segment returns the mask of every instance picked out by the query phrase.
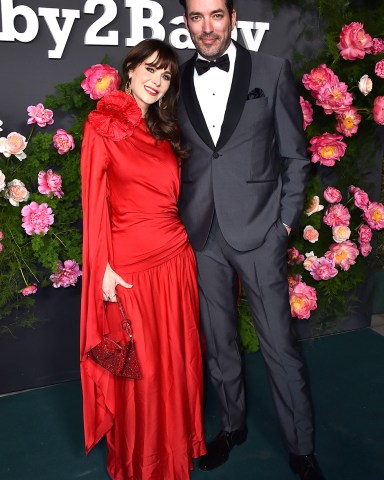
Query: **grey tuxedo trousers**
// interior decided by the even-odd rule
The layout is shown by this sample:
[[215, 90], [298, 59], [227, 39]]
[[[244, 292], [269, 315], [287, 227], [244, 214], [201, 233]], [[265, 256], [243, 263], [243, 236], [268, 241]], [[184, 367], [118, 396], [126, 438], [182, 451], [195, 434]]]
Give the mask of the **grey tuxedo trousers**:
[[222, 412], [221, 421], [223, 430], [232, 431], [244, 427], [246, 412], [242, 363], [238, 345], [237, 320], [238, 275], [245, 290], [260, 343], [260, 347], [265, 363], [276, 409], [286, 446], [292, 454], [305, 455], [313, 452], [313, 430], [312, 413], [307, 386], [305, 370], [291, 326], [287, 276], [287, 261], [288, 235], [283, 223], [279, 220], [270, 228], [263, 243], [259, 248], [244, 252], [233, 249], [223, 237], [215, 214], [206, 245], [202, 251], [196, 251], [201, 315], [201, 321], [207, 345], [207, 364], [213, 385], [219, 397]]

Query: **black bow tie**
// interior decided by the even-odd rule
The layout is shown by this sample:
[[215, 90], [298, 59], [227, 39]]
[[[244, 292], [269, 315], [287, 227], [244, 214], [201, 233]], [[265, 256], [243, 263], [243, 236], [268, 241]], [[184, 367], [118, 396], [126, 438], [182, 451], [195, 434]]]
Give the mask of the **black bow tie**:
[[225, 54], [217, 59], [216, 61], [208, 61], [198, 58], [195, 63], [195, 67], [198, 74], [199, 75], [201, 75], [205, 73], [211, 68], [216, 67], [225, 71], [228, 72], [230, 67], [230, 63], [229, 59], [228, 54]]

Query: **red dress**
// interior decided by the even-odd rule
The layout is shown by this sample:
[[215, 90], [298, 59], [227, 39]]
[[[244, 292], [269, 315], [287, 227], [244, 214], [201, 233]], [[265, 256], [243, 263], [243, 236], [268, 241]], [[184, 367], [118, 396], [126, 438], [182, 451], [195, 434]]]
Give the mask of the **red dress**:
[[[198, 317], [198, 300], [195, 259], [177, 210], [179, 190], [179, 163], [168, 141], [156, 141], [148, 131], [140, 109], [134, 100], [119, 90], [101, 99], [96, 110], [91, 113], [85, 127], [81, 161], [83, 210], [84, 214], [83, 278], [81, 321], [81, 368], [86, 453], [105, 435], [108, 448], [107, 469], [113, 480], [188, 480], [193, 458], [205, 453], [202, 422], [202, 371]], [[114, 340], [124, 340], [117, 303], [108, 303], [105, 309], [102, 297], [102, 280], [108, 260], [113, 269], [134, 287], [128, 290], [118, 285], [117, 289], [132, 324], [137, 353], [142, 372], [142, 379], [138, 380], [116, 377], [87, 357], [87, 352], [101, 341], [103, 334], [109, 334]]]

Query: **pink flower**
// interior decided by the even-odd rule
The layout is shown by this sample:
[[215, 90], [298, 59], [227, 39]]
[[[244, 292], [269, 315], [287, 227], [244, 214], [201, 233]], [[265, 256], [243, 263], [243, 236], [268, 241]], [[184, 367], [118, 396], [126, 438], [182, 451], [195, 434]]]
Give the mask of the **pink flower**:
[[316, 104], [322, 107], [326, 114], [341, 113], [350, 107], [353, 101], [353, 97], [351, 93], [347, 91], [349, 86], [343, 82], [339, 82], [332, 85], [327, 85], [321, 88], [317, 93]]
[[371, 92], [373, 86], [372, 81], [369, 76], [365, 74], [360, 79], [358, 85], [358, 87], [361, 93], [366, 96]]
[[62, 180], [60, 175], [55, 173], [50, 169], [46, 171], [40, 171], [38, 175], [38, 191], [42, 194], [46, 194], [51, 197], [56, 196], [61, 199], [63, 192], [61, 188], [62, 184]]
[[349, 187], [349, 191], [353, 194], [354, 198], [354, 203], [356, 207], [365, 210], [370, 201], [369, 198], [368, 194], [363, 190], [358, 187], [352, 185]]
[[121, 81], [117, 70], [106, 64], [96, 64], [83, 71], [86, 78], [82, 81], [81, 86], [87, 94], [89, 94], [91, 99], [99, 99], [108, 94], [118, 89]]
[[366, 52], [373, 55], [376, 55], [384, 51], [384, 40], [383, 40], [379, 38], [373, 38], [372, 41], [372, 47]]
[[4, 232], [0, 231], [0, 241], [2, 241], [4, 237], [3, 233]]
[[30, 194], [26, 188], [24, 183], [17, 179], [15, 179], [10, 182], [8, 182], [7, 187], [5, 191], [4, 196], [13, 206], [19, 206], [19, 202], [23, 202], [28, 200]]
[[327, 209], [323, 218], [323, 222], [327, 225], [331, 227], [343, 225], [345, 226], [349, 226], [350, 218], [350, 214], [348, 209], [341, 204], [336, 204], [331, 206]]
[[27, 296], [33, 294], [35, 294], [37, 291], [37, 286], [36, 284], [32, 284], [25, 287], [21, 290], [21, 292], [23, 296]]
[[48, 207], [47, 203], [39, 204], [35, 202], [31, 202], [30, 204], [23, 207], [21, 211], [23, 221], [22, 226], [28, 235], [44, 233], [45, 234], [47, 233], [50, 227], [54, 222], [54, 214], [52, 213], [52, 209]]
[[305, 254], [306, 258], [304, 261], [303, 266], [305, 269], [306, 270], [310, 272], [312, 269], [313, 265], [317, 262], [318, 258], [319, 257], [315, 256], [313, 251], [310, 252]]
[[48, 109], [45, 109], [43, 104], [41, 102], [35, 106], [29, 106], [27, 110], [28, 113], [31, 118], [28, 119], [28, 124], [32, 124], [36, 123], [40, 127], [45, 127], [46, 125], [50, 125], [54, 123], [52, 110]]
[[73, 136], [67, 133], [66, 130], [62, 129], [58, 129], [56, 134], [53, 137], [53, 142], [54, 146], [58, 151], [59, 154], [62, 155], [66, 153], [70, 150], [73, 150], [75, 147]]
[[339, 82], [339, 80], [335, 73], [324, 64], [323, 64], [311, 70], [310, 74], [304, 74], [302, 80], [304, 87], [308, 90], [310, 90], [313, 97], [316, 98], [318, 93], [321, 88], [327, 85], [332, 85]]
[[12, 154], [21, 161], [27, 157], [24, 151], [28, 143], [25, 137], [20, 134], [16, 132], [11, 132], [6, 138], [4, 137], [0, 138], [0, 152], [8, 159]]
[[342, 141], [343, 137], [341, 135], [333, 134], [327, 132], [319, 136], [313, 137], [310, 141], [311, 146], [307, 149], [313, 154], [311, 160], [314, 164], [318, 162], [323, 165], [328, 166], [334, 166], [337, 160], [338, 162], [342, 156], [344, 156], [346, 149], [346, 144]]
[[3, 245], [0, 241], [0, 254], [3, 250]]
[[357, 109], [354, 107], [350, 107], [350, 108], [341, 113], [337, 115], [337, 119], [336, 130], [343, 134], [345, 137], [350, 137], [358, 132], [358, 126], [361, 121], [361, 115], [357, 113]]
[[289, 290], [289, 297], [291, 309], [291, 315], [300, 319], [309, 319], [311, 312], [317, 308], [317, 297], [315, 288], [307, 285], [305, 282], [298, 282], [294, 287]]
[[5, 177], [4, 173], [0, 170], [0, 192], [4, 190], [6, 185], [5, 181]]
[[350, 268], [350, 266], [355, 264], [355, 258], [359, 255], [359, 251], [355, 243], [349, 240], [339, 243], [335, 243], [330, 246], [330, 249], [325, 255], [326, 258], [331, 260], [343, 270], [346, 271]]
[[368, 53], [373, 45], [372, 37], [366, 33], [363, 27], [363, 24], [357, 22], [353, 22], [344, 26], [340, 34], [340, 42], [337, 46], [343, 59], [346, 60], [350, 60], [363, 59], [366, 53]]
[[379, 96], [375, 98], [372, 112], [373, 116], [375, 122], [380, 125], [384, 125], [384, 96]]
[[53, 283], [54, 288], [64, 287], [65, 288], [75, 285], [77, 282], [78, 277], [82, 275], [79, 265], [75, 260], [65, 260], [64, 264], [60, 261], [57, 262], [57, 272], [51, 275], [50, 279]]
[[315, 243], [317, 242], [319, 237], [319, 233], [313, 226], [309, 225], [307, 225], [304, 229], [303, 234], [303, 238], [311, 243]]
[[370, 202], [363, 214], [363, 218], [373, 230], [380, 230], [384, 228], [384, 205], [380, 203], [376, 202]]
[[337, 243], [341, 243], [349, 239], [351, 234], [351, 230], [346, 226], [342, 225], [339, 225], [332, 227], [333, 240]]
[[310, 273], [314, 279], [318, 281], [321, 280], [328, 280], [335, 277], [338, 273], [337, 269], [335, 268], [335, 264], [333, 260], [323, 256], [319, 258], [316, 262], [313, 263]]
[[298, 274], [289, 274], [288, 276], [288, 280], [289, 288], [293, 288], [302, 280], [302, 276]]
[[300, 97], [300, 104], [302, 109], [303, 117], [303, 128], [305, 131], [307, 127], [312, 123], [313, 119], [313, 109], [310, 102], [306, 100], [301, 96]]
[[288, 253], [288, 264], [293, 265], [302, 263], [304, 260], [304, 255], [300, 254], [300, 252], [294, 247], [290, 247], [288, 250], [287, 255]]
[[371, 240], [373, 235], [370, 227], [364, 224], [362, 225], [361, 225], [358, 232], [359, 234], [359, 236], [358, 240], [360, 244], [365, 243], [369, 243]]
[[333, 203], [337, 203], [341, 201], [342, 200], [342, 196], [340, 191], [334, 187], [328, 186], [324, 192], [324, 197], [326, 201], [333, 204]]
[[384, 60], [380, 60], [382, 61], [377, 62], [375, 66], [375, 73], [378, 77], [383, 78], [384, 78]]
[[371, 247], [370, 243], [364, 243], [364, 242], [360, 244], [360, 252], [363, 257], [366, 257], [371, 253], [372, 249], [372, 245]]
[[305, 211], [306, 215], [309, 216], [320, 211], [324, 209], [324, 206], [320, 204], [320, 200], [318, 196], [314, 196], [311, 200], [310, 204], [309, 205]]

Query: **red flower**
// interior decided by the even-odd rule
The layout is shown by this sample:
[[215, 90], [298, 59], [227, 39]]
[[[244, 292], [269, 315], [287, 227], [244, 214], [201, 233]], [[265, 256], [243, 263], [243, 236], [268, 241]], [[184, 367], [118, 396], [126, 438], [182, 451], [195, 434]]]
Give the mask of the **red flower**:
[[343, 59], [349, 60], [364, 59], [365, 54], [369, 52], [373, 45], [373, 41], [371, 36], [364, 31], [363, 24], [357, 22], [353, 22], [344, 26], [340, 34], [340, 42], [337, 46]]
[[312, 162], [315, 163], [319, 162], [321, 164], [327, 166], [334, 166], [337, 160], [338, 162], [342, 156], [344, 156], [346, 148], [346, 144], [342, 140], [343, 136], [326, 132], [319, 136], [313, 137], [310, 141], [311, 145], [308, 150], [312, 153]]

